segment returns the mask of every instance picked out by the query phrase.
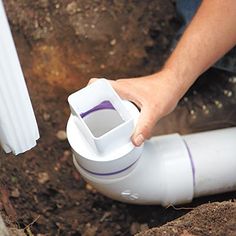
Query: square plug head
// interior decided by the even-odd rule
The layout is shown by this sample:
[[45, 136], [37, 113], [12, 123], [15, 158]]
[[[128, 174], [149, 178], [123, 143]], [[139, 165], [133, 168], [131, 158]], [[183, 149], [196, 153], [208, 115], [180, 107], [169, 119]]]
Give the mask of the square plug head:
[[106, 79], [99, 79], [99, 80], [76, 92], [70, 95], [68, 99], [71, 111], [78, 128], [86, 140], [96, 153], [100, 153], [102, 155], [107, 154], [131, 142], [130, 138], [134, 129], [134, 118], [129, 111], [121, 99]]

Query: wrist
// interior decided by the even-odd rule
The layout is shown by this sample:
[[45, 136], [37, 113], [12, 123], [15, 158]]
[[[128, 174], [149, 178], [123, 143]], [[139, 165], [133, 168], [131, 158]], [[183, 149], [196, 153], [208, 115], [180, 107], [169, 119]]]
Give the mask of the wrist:
[[172, 89], [171, 90], [178, 98], [180, 100], [192, 85], [195, 81], [197, 78], [197, 76], [193, 75], [190, 71], [190, 73], [186, 70], [181, 70], [181, 67], [169, 66], [171, 65], [166, 64], [162, 69], [160, 72], [164, 79], [165, 77]]
[[186, 92], [191, 85], [188, 86], [185, 82], [185, 80], [181, 75], [170, 68], [166, 67], [164, 67], [158, 72], [153, 75], [153, 79], [154, 78], [159, 81], [157, 82], [162, 84], [166, 87], [164, 88], [167, 92], [168, 91], [169, 96], [174, 98], [175, 100], [179, 101]]

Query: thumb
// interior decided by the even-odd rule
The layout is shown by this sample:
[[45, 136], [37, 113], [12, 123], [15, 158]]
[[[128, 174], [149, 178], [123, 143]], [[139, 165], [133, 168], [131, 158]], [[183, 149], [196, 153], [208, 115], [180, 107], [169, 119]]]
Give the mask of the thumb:
[[159, 118], [159, 117], [155, 111], [154, 111], [150, 108], [143, 107], [141, 110], [141, 112], [135, 129], [134, 133], [132, 137], [132, 141], [135, 146], [139, 146], [143, 144], [145, 140], [151, 137], [151, 134], [153, 129], [156, 124], [156, 123]]
[[90, 78], [89, 83], [88, 81], [88, 85], [92, 83], [93, 83], [99, 79], [100, 78]]

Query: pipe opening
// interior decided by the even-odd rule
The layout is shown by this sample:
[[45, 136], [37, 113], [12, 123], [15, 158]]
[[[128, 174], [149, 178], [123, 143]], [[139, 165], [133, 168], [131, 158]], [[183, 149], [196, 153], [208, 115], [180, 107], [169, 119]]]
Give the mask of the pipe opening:
[[104, 101], [95, 107], [81, 114], [80, 114], [84, 121], [87, 126], [91, 132], [96, 138], [100, 137], [125, 122], [122, 118], [120, 114], [115, 109], [112, 104], [108, 101]]

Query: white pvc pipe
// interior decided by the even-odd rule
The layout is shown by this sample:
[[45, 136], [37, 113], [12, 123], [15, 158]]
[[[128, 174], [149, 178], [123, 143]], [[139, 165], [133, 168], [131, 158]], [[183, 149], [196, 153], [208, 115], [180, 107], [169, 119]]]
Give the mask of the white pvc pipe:
[[183, 138], [186, 142], [193, 160], [195, 182], [194, 191], [194, 197], [226, 192], [236, 190], [236, 128], [226, 128], [228, 129], [214, 130], [216, 131], [205, 132], [183, 136]]
[[0, 44], [0, 142], [3, 148], [7, 152], [13, 152], [15, 155], [26, 151], [36, 145], [36, 141], [39, 137], [38, 129], [28, 92], [14, 43], [4, 9], [2, 1], [0, 0], [0, 33], [1, 37]]
[[[161, 204], [165, 206], [172, 204], [177, 204], [190, 202], [194, 197], [236, 190], [236, 128], [231, 128], [181, 136], [178, 134], [174, 134], [155, 137], [145, 143], [143, 147], [136, 148], [130, 143], [116, 148], [113, 152], [105, 153], [97, 152], [86, 138], [88, 134], [93, 138], [92, 134], [89, 131], [86, 135], [80, 130], [81, 126], [86, 125], [87, 119], [94, 122], [94, 129], [103, 127], [105, 122], [111, 124], [115, 120], [116, 112], [111, 112], [111, 107], [106, 107], [98, 105], [96, 109], [87, 107], [87, 112], [80, 113], [78, 110], [72, 108], [73, 113], [68, 121], [67, 130], [68, 139], [74, 154], [74, 164], [85, 180], [100, 192], [109, 197], [116, 200], [129, 203], [142, 204]], [[87, 87], [76, 94], [77, 100], [76, 106], [80, 107], [80, 103], [86, 101], [84, 96], [78, 97], [78, 93], [91, 96], [89, 87]], [[128, 102], [122, 102], [132, 117], [137, 118], [138, 111], [134, 105]], [[79, 122], [78, 115], [87, 113], [85, 117], [82, 115]], [[89, 98], [97, 100], [95, 95]], [[115, 128], [122, 130], [122, 125]], [[98, 85], [94, 85], [93, 89]], [[102, 93], [106, 93], [104, 89]], [[78, 126], [78, 122], [82, 123]], [[109, 132], [113, 132], [112, 128]], [[103, 139], [103, 135], [99, 138]]]

